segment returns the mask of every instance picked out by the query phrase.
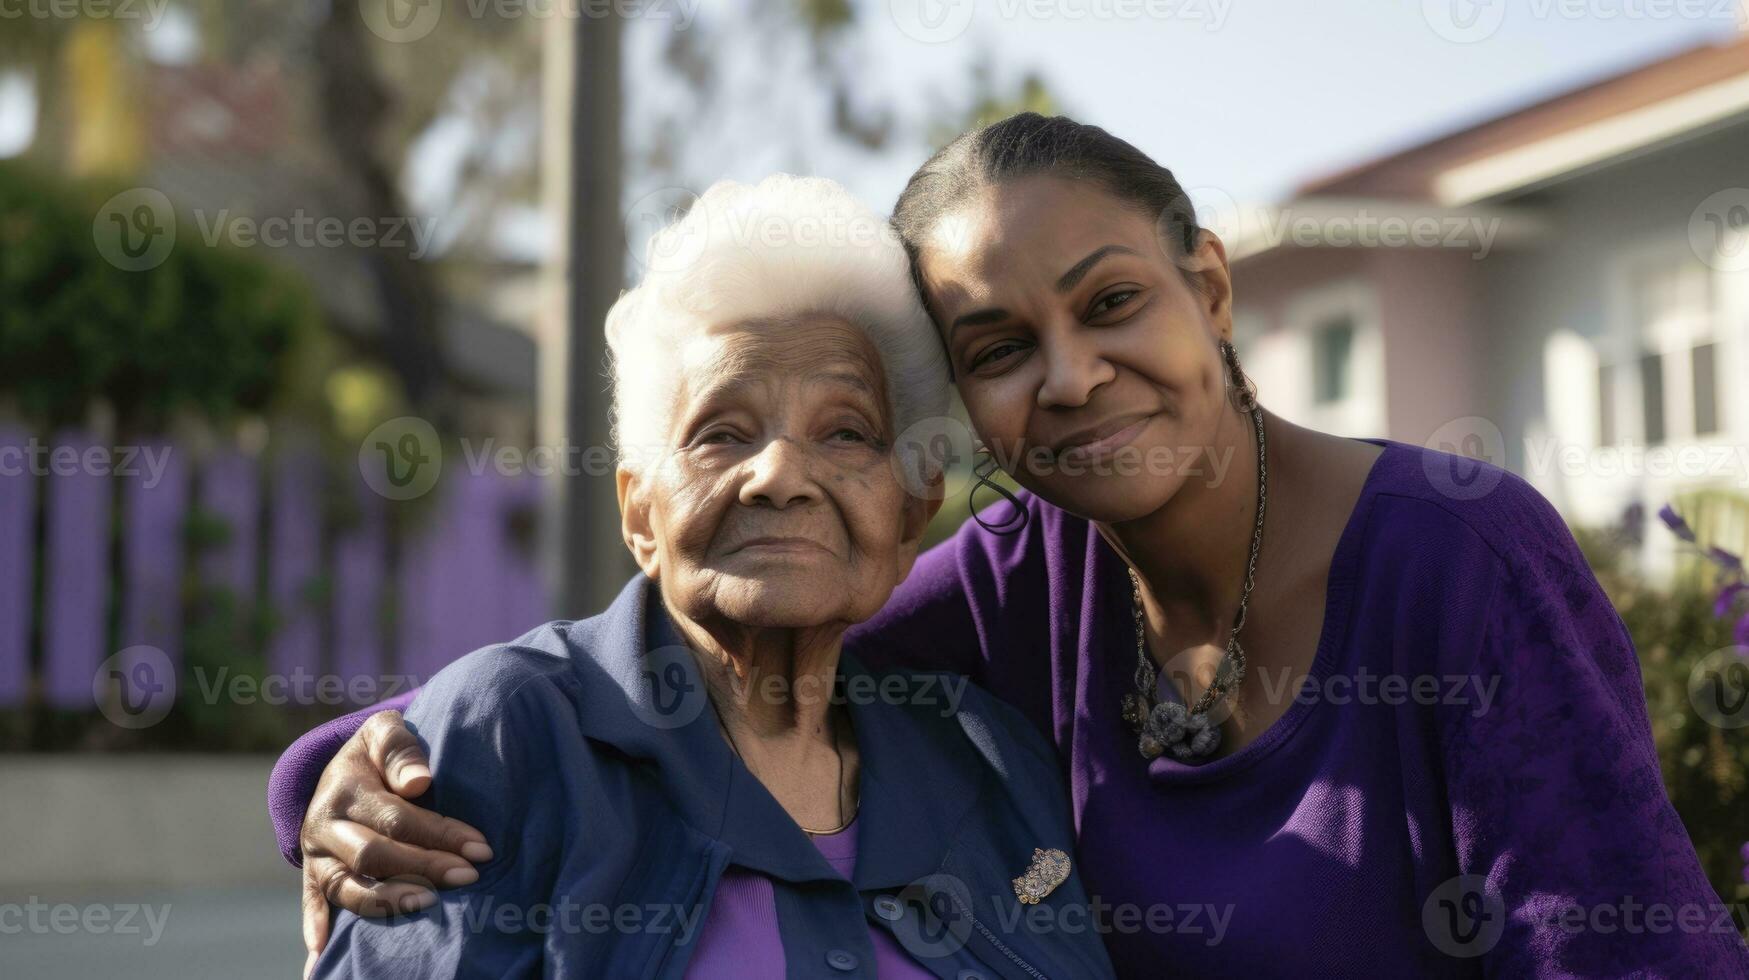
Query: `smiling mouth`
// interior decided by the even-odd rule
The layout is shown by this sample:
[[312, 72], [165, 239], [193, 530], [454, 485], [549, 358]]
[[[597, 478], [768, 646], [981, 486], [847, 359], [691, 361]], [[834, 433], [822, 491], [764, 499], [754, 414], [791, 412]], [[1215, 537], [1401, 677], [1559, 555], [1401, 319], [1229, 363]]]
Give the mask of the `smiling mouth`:
[[1144, 413], [1124, 416], [1078, 432], [1056, 444], [1053, 448], [1058, 458], [1090, 458], [1110, 453], [1132, 442], [1158, 413]]

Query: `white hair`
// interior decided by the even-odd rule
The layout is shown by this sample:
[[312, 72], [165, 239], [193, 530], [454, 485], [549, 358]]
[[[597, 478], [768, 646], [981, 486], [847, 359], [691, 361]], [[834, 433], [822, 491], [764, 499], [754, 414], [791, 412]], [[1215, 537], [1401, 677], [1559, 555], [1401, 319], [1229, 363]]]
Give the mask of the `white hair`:
[[948, 374], [943, 349], [910, 277], [908, 257], [889, 224], [861, 205], [844, 187], [829, 179], [778, 174], [751, 185], [722, 180], [709, 188], [685, 215], [653, 234], [646, 251], [642, 282], [622, 295], [606, 316], [606, 336], [613, 364], [614, 436], [622, 465], [639, 472], [656, 449], [668, 447], [682, 368], [680, 351], [685, 341], [713, 327], [815, 314], [834, 316], [864, 331], [881, 356], [896, 436], [918, 421], [947, 415], [949, 399]]

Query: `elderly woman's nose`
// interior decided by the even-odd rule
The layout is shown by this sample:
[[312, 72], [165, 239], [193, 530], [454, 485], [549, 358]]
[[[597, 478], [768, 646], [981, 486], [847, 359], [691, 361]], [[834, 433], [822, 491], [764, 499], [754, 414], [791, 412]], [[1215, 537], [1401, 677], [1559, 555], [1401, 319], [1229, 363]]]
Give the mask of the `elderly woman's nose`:
[[761, 451], [747, 463], [747, 476], [740, 487], [739, 498], [743, 505], [766, 505], [780, 508], [817, 501], [821, 498], [821, 491], [811, 472], [812, 460], [808, 450], [791, 437], [779, 437], [768, 441]]
[[1045, 373], [1037, 394], [1037, 402], [1040, 408], [1072, 408], [1086, 404], [1094, 389], [1115, 378], [1115, 369], [1104, 356], [1097, 344], [1086, 338], [1052, 338], [1041, 344], [1040, 353]]

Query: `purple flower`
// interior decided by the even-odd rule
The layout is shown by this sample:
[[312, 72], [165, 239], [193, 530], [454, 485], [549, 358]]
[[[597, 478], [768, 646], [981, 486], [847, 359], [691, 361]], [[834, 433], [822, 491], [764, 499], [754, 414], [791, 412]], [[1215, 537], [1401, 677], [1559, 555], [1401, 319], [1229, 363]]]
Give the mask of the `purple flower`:
[[1695, 533], [1681, 516], [1677, 514], [1670, 503], [1666, 503], [1661, 508], [1658, 515], [1665, 525], [1681, 539], [1692, 543], [1696, 541]]
[[1714, 546], [1707, 548], [1706, 553], [1711, 560], [1728, 571], [1739, 572], [1743, 570], [1743, 562], [1741, 558], [1721, 548]]
[[1749, 613], [1746, 613], [1736, 624], [1734, 632], [1734, 640], [1737, 646], [1749, 649]]
[[1720, 590], [1715, 603], [1714, 612], [1715, 618], [1728, 618], [1738, 596], [1746, 591], [1749, 591], [1749, 583], [1742, 581], [1735, 581], [1726, 585]]

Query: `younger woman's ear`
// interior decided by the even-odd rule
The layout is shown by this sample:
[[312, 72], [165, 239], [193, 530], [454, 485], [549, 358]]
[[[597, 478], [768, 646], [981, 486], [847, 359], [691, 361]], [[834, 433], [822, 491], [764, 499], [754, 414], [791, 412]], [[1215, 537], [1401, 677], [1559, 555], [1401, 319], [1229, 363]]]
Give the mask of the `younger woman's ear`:
[[650, 520], [649, 495], [643, 491], [642, 482], [636, 474], [622, 466], [616, 470], [616, 489], [621, 518], [623, 540], [642, 571], [653, 580], [658, 578], [659, 563], [655, 538]]
[[1227, 256], [1224, 243], [1213, 231], [1202, 229], [1198, 232], [1197, 249], [1183, 260], [1182, 268], [1202, 307], [1210, 317], [1218, 331], [1224, 335], [1229, 333], [1232, 309], [1232, 289]]

